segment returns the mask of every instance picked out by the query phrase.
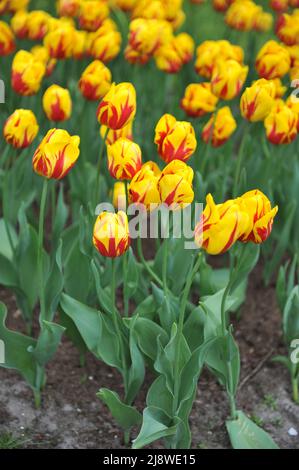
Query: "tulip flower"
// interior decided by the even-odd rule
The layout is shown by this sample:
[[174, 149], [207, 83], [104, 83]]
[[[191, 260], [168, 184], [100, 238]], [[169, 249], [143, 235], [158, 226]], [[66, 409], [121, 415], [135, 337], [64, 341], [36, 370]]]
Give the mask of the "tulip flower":
[[133, 48], [130, 44], [128, 44], [125, 49], [124, 54], [126, 61], [132, 64], [135, 64], [144, 65], [149, 61], [151, 57], [150, 55], [141, 53]]
[[193, 169], [180, 160], [173, 160], [166, 166], [162, 172], [158, 182], [158, 187], [160, 194], [161, 202], [169, 206], [173, 209], [183, 208], [193, 202], [194, 196], [192, 185], [194, 174]]
[[165, 114], [159, 121], [155, 130], [155, 142], [158, 147], [158, 152], [162, 159], [167, 163], [176, 160], [187, 161], [196, 150], [197, 144], [194, 129], [189, 122], [181, 121], [177, 121], [175, 117], [169, 114]]
[[262, 10], [258, 11], [254, 19], [254, 21], [253, 28], [257, 31], [261, 32], [265, 32], [270, 31], [273, 25], [273, 16], [269, 13], [266, 12]]
[[284, 144], [289, 144], [296, 138], [297, 134], [298, 117], [294, 111], [288, 107], [285, 103], [278, 100], [274, 106], [272, 107], [271, 111], [264, 121], [264, 125], [265, 127], [268, 140], [273, 144], [277, 145]]
[[158, 182], [161, 175], [161, 172], [158, 166], [153, 162], [146, 162], [142, 167], [139, 172], [137, 172], [131, 181], [128, 188], [129, 194], [129, 199], [131, 203], [138, 204], [142, 204], [147, 208], [145, 209], [149, 211], [157, 207], [161, 202], [160, 194], [158, 187]]
[[124, 182], [120, 181], [115, 183], [114, 184], [112, 192], [112, 202], [115, 209], [120, 210], [126, 210], [126, 199], [127, 201], [126, 194], [126, 186]]
[[11, 22], [11, 28], [16, 37], [20, 39], [23, 39], [28, 37], [28, 21], [27, 23], [28, 17], [28, 12], [23, 10], [20, 10], [12, 17]]
[[31, 145], [36, 136], [38, 132], [39, 128], [36, 118], [34, 114], [31, 110], [21, 109], [17, 109], [6, 121], [4, 125], [3, 132], [4, 137], [7, 143], [18, 149], [22, 149], [27, 147]]
[[280, 12], [287, 9], [288, 8], [288, 4], [289, 0], [270, 0], [270, 7], [274, 10], [278, 12]]
[[186, 114], [192, 117], [200, 117], [206, 114], [214, 111], [218, 102], [218, 98], [212, 93], [211, 89], [211, 85], [208, 81], [203, 83], [193, 84], [188, 85], [185, 91], [185, 95], [181, 101], [181, 107], [185, 110]]
[[49, 120], [56, 122], [68, 120], [70, 118], [72, 110], [72, 102], [70, 94], [68, 90], [57, 85], [53, 84], [46, 90], [43, 96], [43, 108], [46, 115]]
[[298, 119], [297, 124], [297, 130], [299, 133], [299, 100], [294, 97], [291, 95], [286, 101], [286, 105], [296, 114]]
[[241, 1], [235, 0], [229, 7], [227, 11], [225, 19], [227, 24], [231, 27], [238, 30], [245, 31], [249, 31], [253, 29], [254, 25], [255, 18], [262, 9], [260, 6], [256, 5], [253, 1], [249, 0], [243, 0]]
[[298, 63], [295, 64], [290, 70], [290, 77], [291, 81], [295, 81], [296, 80], [297, 82], [299, 75], [299, 60]]
[[223, 12], [226, 11], [232, 2], [232, 0], [213, 0], [213, 8], [217, 11]]
[[78, 15], [80, 6], [81, 4], [81, 0], [58, 0], [57, 3], [57, 10], [58, 16], [63, 17], [75, 17]]
[[79, 31], [75, 30], [74, 33], [74, 42], [72, 52], [72, 57], [77, 60], [80, 60], [84, 58], [87, 52], [87, 35], [89, 34], [84, 31]]
[[173, 38], [173, 45], [182, 61], [184, 65], [185, 64], [189, 63], [193, 58], [194, 52], [195, 47], [193, 38], [188, 34], [186, 33], [181, 33], [179, 34]]
[[279, 98], [283, 97], [283, 96], [286, 92], [287, 91], [287, 87], [283, 85], [281, 79], [277, 78], [276, 79], [272, 79], [271, 82], [274, 84], [275, 88], [275, 98]]
[[290, 46], [286, 46], [287, 51], [289, 52], [291, 63], [291, 67], [294, 67], [295, 64], [299, 62], [299, 44], [295, 44], [297, 45]]
[[80, 28], [89, 31], [93, 32], [97, 30], [103, 23], [105, 19], [109, 16], [109, 8], [107, 4], [103, 1], [86, 0], [81, 3], [79, 14], [79, 24]]
[[230, 137], [237, 128], [237, 124], [231, 112], [230, 108], [227, 106], [222, 108], [218, 110], [215, 121], [215, 115], [212, 116], [208, 122], [204, 127], [202, 133], [202, 139], [207, 145], [210, 141], [213, 147], [219, 147], [225, 143]]
[[240, 104], [241, 112], [242, 116], [246, 119], [252, 122], [263, 121], [270, 112], [272, 107], [274, 103], [274, 99], [276, 94], [276, 89], [275, 85], [273, 81], [268, 81], [264, 79], [260, 79], [254, 83], [251, 87], [247, 87], [241, 98]]
[[137, 0], [113, 0], [113, 4], [119, 8], [120, 9], [126, 12], [131, 12], [137, 2]]
[[290, 55], [287, 48], [273, 40], [270, 40], [262, 47], [257, 56], [256, 62], [255, 66], [258, 73], [261, 78], [271, 79], [283, 77], [290, 69]]
[[172, 29], [170, 25], [165, 21], [150, 19], [139, 18], [134, 20], [130, 23], [129, 32], [129, 39], [128, 41], [131, 48], [137, 51], [143, 55], [153, 55], [157, 50], [157, 49], [166, 45], [172, 40]]
[[74, 28], [66, 23], [60, 23], [56, 28], [52, 27], [51, 29], [46, 35], [44, 39], [44, 45], [48, 50], [51, 57], [57, 59], [65, 59], [71, 57], [73, 49], [74, 43]]
[[125, 82], [117, 85], [113, 84], [108, 92], [104, 97], [97, 110], [97, 115], [99, 123], [108, 127], [113, 130], [117, 130], [129, 124], [134, 119], [136, 112], [136, 92], [134, 86], [130, 83], [125, 83]]
[[240, 46], [236, 46], [231, 44], [226, 40], [214, 41], [205, 41], [198, 47], [196, 51], [197, 59], [195, 65], [196, 72], [201, 75], [209, 79], [212, 77], [213, 72], [216, 65], [219, 60], [227, 60], [232, 59], [236, 61], [241, 64], [243, 63], [244, 55], [244, 51]]
[[230, 249], [245, 232], [249, 223], [249, 216], [245, 210], [242, 210], [236, 200], [229, 200], [221, 204], [215, 204], [214, 199], [210, 193], [206, 198], [206, 206], [195, 229], [195, 240], [196, 244], [204, 249], [209, 255], [218, 255], [224, 253]]
[[28, 5], [30, 0], [8, 0], [7, 2], [7, 6], [8, 10], [10, 13], [14, 13], [19, 10], [24, 9], [26, 9]]
[[118, 213], [102, 212], [97, 218], [93, 232], [93, 243], [98, 252], [105, 257], [114, 258], [123, 255], [128, 249], [130, 245], [129, 225], [126, 213], [120, 210]]
[[78, 85], [81, 92], [84, 97], [88, 100], [98, 100], [102, 98], [106, 95], [109, 90], [111, 86], [111, 81], [112, 77], [110, 71], [101, 61], [97, 60], [89, 64], [82, 74]]
[[57, 63], [57, 60], [51, 58], [47, 49], [47, 48], [41, 45], [37, 45], [32, 47], [31, 51], [30, 51], [36, 59], [44, 64], [46, 68], [46, 70], [45, 74], [47, 77], [51, 75]]
[[278, 211], [278, 205], [271, 209], [271, 204], [268, 198], [259, 190], [253, 190], [246, 193], [236, 200], [241, 210], [247, 213], [249, 217], [249, 222], [246, 229], [239, 239], [241, 242], [246, 243], [250, 241], [256, 244], [260, 244], [265, 241], [270, 236], [272, 229], [274, 219]]
[[14, 51], [15, 47], [14, 35], [11, 29], [5, 22], [1, 21], [0, 22], [0, 56], [5, 56], [10, 54]]
[[285, 13], [281, 15], [278, 19], [276, 26], [276, 33], [279, 39], [285, 44], [289, 46], [292, 46], [299, 43], [299, 14], [295, 15], [296, 14], [290, 15]]
[[63, 179], [75, 164], [79, 156], [80, 151], [79, 150], [80, 136], [71, 136], [67, 131], [60, 129], [50, 129], [41, 142], [34, 154], [32, 163], [34, 171], [41, 176], [43, 176], [48, 179], [52, 178], [55, 179]]
[[111, 23], [107, 20], [96, 32], [90, 33], [89, 38], [87, 44], [87, 53], [94, 58], [102, 61], [106, 63], [112, 60], [119, 54], [121, 47], [121, 41], [122, 43], [121, 35]]
[[43, 39], [48, 31], [48, 27], [50, 18], [49, 14], [42, 10], [36, 10], [28, 13], [26, 22], [27, 26], [27, 30], [28, 38], [32, 40], [36, 40], [39, 41]]
[[155, 55], [155, 59], [156, 65], [158, 69], [171, 74], [178, 73], [182, 67], [183, 63], [181, 58], [178, 52], [174, 46], [174, 42], [171, 42], [161, 47], [156, 51]]
[[29, 96], [34, 94], [38, 92], [40, 88], [42, 80], [45, 74], [46, 70], [44, 63], [36, 59], [34, 55], [27, 51], [23, 50], [19, 50], [16, 54], [13, 60], [12, 65], [12, 72], [11, 81], [12, 87], [16, 93], [23, 95]]
[[249, 67], [241, 65], [236, 61], [231, 59], [232, 60], [220, 61], [218, 62], [214, 69], [211, 80], [211, 85], [212, 93], [218, 97], [225, 100], [230, 100], [236, 97], [240, 92], [242, 88], [247, 77]]
[[108, 145], [107, 149], [108, 163], [108, 168], [111, 175], [114, 179], [128, 180], [132, 179], [137, 172], [141, 169], [142, 161], [142, 156], [140, 147], [135, 143], [128, 139], [125, 138], [121, 138], [111, 145]]
[[107, 145], [111, 145], [121, 138], [124, 138], [132, 141], [133, 139], [132, 123], [131, 121], [128, 125], [118, 130], [109, 129], [105, 126], [101, 126], [100, 130], [100, 134], [103, 140], [106, 136], [106, 143]]

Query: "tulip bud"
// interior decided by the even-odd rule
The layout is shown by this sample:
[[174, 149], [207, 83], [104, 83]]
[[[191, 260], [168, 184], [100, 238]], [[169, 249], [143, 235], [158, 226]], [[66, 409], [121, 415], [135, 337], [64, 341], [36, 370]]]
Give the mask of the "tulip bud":
[[96, 32], [90, 33], [87, 46], [87, 50], [88, 54], [94, 58], [102, 61], [106, 63], [112, 60], [119, 54], [122, 40], [121, 35], [107, 20]]
[[240, 238], [240, 241], [246, 243], [250, 241], [257, 244], [261, 244], [263, 242], [270, 236], [272, 229], [274, 217], [275, 217], [278, 211], [278, 206], [275, 206], [272, 210], [270, 200], [259, 190], [253, 190], [246, 193], [236, 200], [240, 206], [241, 210], [247, 213], [249, 217], [249, 222], [246, 230]]
[[23, 39], [27, 38], [28, 34], [28, 26], [27, 22], [28, 18], [28, 12], [23, 10], [20, 10], [12, 17], [11, 22], [11, 28], [17, 38], [22, 39]]
[[170, 25], [165, 21], [163, 21], [152, 19], [139, 18], [134, 20], [130, 23], [129, 34], [129, 44], [131, 48], [137, 51], [141, 54], [152, 55], [160, 48], [168, 44], [172, 39], [172, 30]]
[[294, 15], [296, 14], [290, 15], [285, 13], [281, 15], [278, 19], [276, 26], [276, 33], [279, 39], [285, 44], [289, 46], [293, 46], [294, 45], [299, 44], [299, 15]]
[[211, 255], [216, 255], [224, 253], [230, 249], [234, 244], [245, 232], [248, 226], [249, 221], [249, 217], [246, 211], [241, 210], [240, 207], [235, 200], [229, 200], [221, 204], [216, 205], [211, 194], [208, 194], [206, 201], [207, 205], [201, 215], [200, 220], [195, 229], [195, 241], [198, 246], [202, 246], [205, 251]]
[[79, 148], [80, 139], [79, 136], [71, 136], [67, 131], [60, 129], [51, 129], [42, 140], [34, 154], [32, 163], [34, 171], [38, 174], [47, 178], [62, 179], [71, 170], [78, 158], [80, 153]]
[[195, 45], [194, 46], [194, 41], [192, 37], [188, 34], [186, 33], [181, 33], [174, 37], [173, 42], [174, 47], [176, 50], [184, 65], [190, 62], [193, 58]]
[[52, 58], [61, 59], [65, 59], [71, 57], [73, 51], [75, 31], [73, 27], [65, 23], [60, 23], [56, 28], [52, 27], [50, 31], [46, 35], [44, 39], [44, 46], [48, 49], [49, 53]]
[[111, 129], [116, 130], [120, 129], [130, 123], [134, 119], [136, 112], [136, 92], [134, 86], [130, 83], [125, 83], [125, 82], [117, 85], [113, 84], [108, 92], [104, 97], [97, 110], [97, 116], [99, 123], [108, 127]]
[[132, 18], [135, 19], [135, 18], [139, 19], [140, 18], [150, 20], [165, 20], [166, 13], [160, 0], [151, 0], [150, 2], [147, 0], [138, 0], [136, 3], [132, 12]]
[[79, 24], [80, 28], [85, 30], [94, 32], [102, 25], [104, 21], [109, 15], [109, 9], [108, 4], [102, 1], [86, 0], [81, 4], [79, 15]]
[[72, 51], [72, 57], [77, 60], [81, 60], [82, 59], [86, 56], [87, 48], [87, 35], [89, 34], [84, 31], [79, 31], [75, 30], [74, 33], [74, 43]]
[[50, 18], [49, 14], [41, 10], [35, 10], [37, 11], [32, 11], [28, 13], [27, 18], [26, 25], [27, 23], [28, 38], [32, 40], [37, 40], [39, 41], [43, 39], [46, 34], [48, 30], [48, 26]]
[[4, 125], [3, 132], [4, 137], [7, 143], [18, 149], [22, 149], [30, 146], [33, 141], [38, 133], [39, 127], [34, 114], [31, 110], [21, 109], [17, 109], [6, 121]]
[[161, 47], [156, 51], [155, 55], [155, 59], [156, 65], [158, 69], [171, 74], [178, 73], [182, 67], [183, 63], [181, 58], [178, 52], [175, 48], [173, 42], [170, 43]]
[[262, 11], [262, 8], [250, 0], [234, 1], [229, 7], [227, 11], [225, 19], [227, 24], [231, 27], [238, 30], [243, 31], [249, 31], [253, 29], [256, 16]]
[[176, 160], [187, 161], [196, 150], [197, 144], [194, 129], [189, 122], [182, 121], [177, 121], [173, 115], [165, 114], [159, 121], [155, 130], [155, 142], [158, 147], [158, 152], [162, 159], [167, 163]]
[[11, 81], [12, 87], [17, 94], [28, 96], [33, 95], [39, 91], [41, 84], [41, 82], [45, 74], [46, 69], [44, 63], [36, 59], [33, 54], [27, 51], [23, 50], [19, 50], [14, 57], [12, 64], [12, 72]]
[[57, 63], [57, 60], [55, 59], [50, 58], [49, 53], [46, 47], [39, 45], [37, 45], [32, 47], [31, 52], [35, 58], [36, 60], [41, 62], [45, 65], [46, 69], [45, 75], [47, 76], [47, 77], [51, 75]]
[[57, 10], [58, 16], [63, 17], [75, 17], [78, 15], [81, 2], [81, 0], [58, 0], [57, 3]]
[[298, 117], [294, 111], [288, 107], [285, 103], [278, 100], [274, 106], [272, 107], [271, 111], [264, 121], [264, 125], [266, 130], [267, 137], [270, 142], [276, 145], [285, 144], [289, 144], [295, 139], [297, 135], [297, 131]]
[[140, 147], [135, 143], [128, 139], [120, 138], [113, 145], [108, 145], [107, 149], [108, 163], [108, 168], [111, 175], [114, 179], [128, 180], [132, 179], [137, 172], [141, 169], [142, 161], [142, 156]]
[[212, 93], [218, 97], [226, 100], [230, 100], [236, 97], [240, 92], [242, 88], [247, 77], [248, 71], [249, 70], [248, 66], [244, 66], [240, 65], [237, 61], [233, 60], [228, 60], [224, 61], [219, 61], [215, 67], [212, 76], [211, 83]]
[[288, 8], [288, 4], [289, 0], [270, 0], [270, 7], [274, 10], [278, 12], [280, 12], [287, 9]]
[[14, 35], [11, 29], [4, 21], [0, 21], [0, 57], [5, 56], [10, 54], [14, 51], [15, 47]]
[[[100, 131], [101, 138], [104, 139], [106, 135], [106, 143], [107, 145], [111, 145], [121, 138], [127, 139], [133, 141], [132, 121], [128, 125], [118, 130], [109, 129], [105, 126], [101, 126]], [[107, 132], [108, 129], [108, 134]]]
[[79, 88], [83, 96], [88, 100], [98, 100], [102, 98], [107, 94], [111, 86], [111, 80], [112, 78], [110, 70], [99, 60], [95, 60], [87, 66], [87, 67], [83, 72], [79, 81]]
[[295, 97], [291, 95], [286, 101], [286, 105], [296, 114], [298, 119], [297, 124], [297, 132], [299, 132], [299, 100]]
[[216, 65], [219, 60], [227, 60], [232, 59], [236, 61], [241, 64], [243, 63], [244, 55], [244, 51], [240, 46], [236, 46], [231, 44], [226, 40], [221, 40], [217, 41], [205, 41], [198, 47], [196, 51], [197, 59], [195, 65], [196, 72], [200, 75], [210, 79]]
[[161, 173], [159, 167], [153, 162], [146, 162], [142, 167], [139, 172], [137, 172], [131, 181], [128, 189], [129, 191], [129, 199], [131, 203], [138, 204], [143, 204], [149, 212], [161, 203], [160, 192], [159, 194], [158, 183]]
[[273, 25], [273, 16], [269, 13], [260, 10], [256, 15], [254, 19], [254, 24], [253, 26], [256, 31], [262, 32], [266, 32], [270, 31]]
[[194, 174], [193, 169], [180, 160], [173, 160], [163, 170], [159, 179], [158, 185], [159, 193], [160, 191], [161, 202], [169, 206], [173, 209], [183, 208], [193, 202], [194, 196], [192, 185]]
[[211, 85], [208, 81], [203, 83], [193, 84], [188, 85], [185, 91], [185, 95], [181, 101], [181, 107], [185, 110], [186, 114], [192, 117], [200, 117], [207, 113], [209, 113], [214, 111], [218, 101], [218, 98], [212, 93], [211, 89]]
[[126, 187], [124, 182], [116, 182], [113, 187], [112, 194], [112, 202], [115, 209], [120, 210], [126, 211]]
[[202, 139], [207, 145], [210, 141], [213, 147], [219, 147], [225, 143], [228, 140], [235, 130], [237, 126], [236, 122], [231, 112], [230, 108], [227, 106], [222, 108], [218, 111], [215, 119], [215, 115], [212, 116], [208, 122], [204, 127], [202, 133]]
[[274, 99], [276, 94], [276, 89], [275, 85], [273, 81], [268, 81], [264, 79], [260, 79], [254, 83], [251, 87], [247, 87], [241, 98], [240, 104], [241, 112], [242, 116], [246, 119], [252, 122], [263, 121], [269, 113], [274, 103]]
[[272, 40], [270, 40], [262, 47], [257, 56], [255, 67], [260, 77], [268, 79], [281, 78], [289, 71], [290, 67], [290, 55], [288, 51], [285, 47], [278, 43]]
[[123, 255], [128, 249], [130, 245], [130, 240], [128, 219], [126, 213], [120, 210], [118, 213], [102, 212], [98, 217], [95, 224], [93, 232], [93, 243], [98, 252], [103, 256], [113, 258]]
[[43, 96], [43, 108], [46, 115], [48, 119], [55, 122], [68, 120], [70, 118], [72, 110], [72, 102], [70, 94], [68, 90], [57, 85], [53, 84], [46, 90]]

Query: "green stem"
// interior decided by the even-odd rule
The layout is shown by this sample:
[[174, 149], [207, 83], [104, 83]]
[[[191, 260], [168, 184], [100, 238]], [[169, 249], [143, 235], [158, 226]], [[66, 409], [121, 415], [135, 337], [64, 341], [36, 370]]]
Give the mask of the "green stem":
[[175, 354], [174, 375], [174, 388], [173, 411], [173, 415], [175, 416], [177, 412], [179, 399], [180, 377], [180, 363], [181, 345], [181, 341], [183, 334], [183, 330], [185, 317], [185, 313], [188, 300], [194, 277], [198, 270], [201, 262], [201, 256], [198, 256], [196, 263], [192, 262], [187, 278], [184, 290], [183, 291], [181, 303], [180, 308], [178, 325], [177, 336], [177, 346]]
[[164, 294], [167, 295], [168, 290], [167, 281], [167, 277], [168, 257], [168, 238], [166, 238], [163, 243], [163, 251], [162, 270], [162, 279]]
[[43, 254], [44, 230], [45, 212], [47, 196], [48, 184], [48, 179], [45, 178], [43, 182], [42, 194], [41, 199], [39, 219], [38, 238], [38, 262], [39, 284], [40, 310], [40, 322], [45, 316], [45, 300], [44, 277]]
[[97, 169], [96, 185], [95, 186], [96, 190], [95, 195], [95, 204], [97, 204], [97, 200], [99, 195], [100, 185], [101, 171], [101, 167], [105, 149], [106, 147], [106, 140], [110, 129], [108, 128], [107, 128], [103, 139], [101, 145], [98, 162]]
[[299, 404], [299, 394], [298, 379], [294, 374], [293, 372], [291, 377], [292, 383], [292, 389], [293, 401], [297, 404]]
[[244, 155], [245, 145], [247, 140], [247, 136], [249, 132], [250, 127], [250, 123], [246, 123], [246, 127], [244, 131], [237, 158], [236, 167], [234, 178], [233, 191], [233, 197], [236, 197], [239, 189], [239, 183]]
[[147, 262], [144, 256], [143, 251], [142, 244], [142, 240], [140, 236], [139, 236], [137, 240], [137, 249], [139, 258], [143, 266], [148, 273], [157, 284], [161, 287], [163, 287], [163, 283], [161, 280], [151, 268]]
[[[124, 316], [127, 317], [129, 316], [129, 297], [127, 287], [128, 264], [128, 261], [129, 251], [126, 251], [123, 256], [123, 285], [124, 305]], [[128, 209], [128, 183], [126, 179], [124, 183], [125, 184], [125, 188], [126, 208], [126, 213]]]

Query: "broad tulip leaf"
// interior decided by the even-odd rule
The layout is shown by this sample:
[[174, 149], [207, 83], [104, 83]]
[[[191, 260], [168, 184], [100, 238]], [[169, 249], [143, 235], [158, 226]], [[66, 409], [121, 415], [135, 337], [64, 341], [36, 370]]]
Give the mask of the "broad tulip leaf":
[[149, 320], [153, 320], [155, 316], [157, 311], [153, 295], [148, 295], [143, 301], [138, 304], [133, 314], [133, 316], [143, 317], [149, 319]]
[[7, 258], [0, 254], [0, 284], [7, 287], [13, 287], [18, 286], [18, 276], [13, 263]]
[[60, 239], [59, 245], [57, 249], [53, 264], [45, 284], [45, 293], [46, 315], [46, 320], [52, 321], [57, 309], [62, 291], [64, 283], [62, 269], [62, 262], [61, 258], [62, 248], [62, 242]]
[[130, 406], [122, 402], [118, 394], [106, 388], [101, 388], [96, 395], [104, 402], [109, 409], [113, 417], [117, 422], [124, 430], [128, 430], [134, 426], [140, 424], [142, 420], [142, 415], [137, 411], [135, 407]]
[[[10, 245], [9, 240], [6, 229], [4, 220], [0, 218], [0, 238], [1, 242], [0, 249], [0, 255], [2, 255], [6, 258], [10, 260], [12, 260], [13, 257], [13, 253]], [[7, 221], [7, 223], [12, 241], [13, 242], [13, 246], [16, 246], [18, 238], [15, 230], [13, 226]]]
[[42, 367], [46, 365], [53, 357], [56, 352], [61, 340], [62, 335], [65, 330], [64, 327], [55, 323], [43, 320], [42, 322], [41, 329], [35, 348], [30, 348], [29, 350], [33, 355], [37, 363]]
[[134, 328], [137, 320], [136, 316], [130, 323], [129, 351], [130, 349], [131, 365], [129, 370], [128, 379], [128, 389], [126, 395], [126, 400], [128, 403], [132, 403], [140, 389], [144, 380], [145, 372], [144, 361], [143, 356], [139, 349], [137, 345], [137, 340]]
[[202, 307], [198, 306], [192, 310], [187, 319], [184, 325], [183, 332], [189, 347], [192, 353], [196, 349], [203, 343], [204, 339], [204, 333], [205, 313]]
[[158, 347], [157, 343], [158, 339], [164, 347], [168, 341], [168, 337], [165, 331], [156, 323], [146, 318], [138, 317], [135, 323], [135, 330], [138, 344], [142, 352], [147, 356], [154, 361], [156, 360], [158, 352]]
[[149, 406], [144, 410], [143, 415], [143, 421], [141, 429], [139, 434], [133, 442], [132, 449], [139, 449], [159, 439], [167, 437], [175, 434], [177, 429], [177, 424], [171, 426], [171, 418], [166, 415], [164, 411], [157, 407]]
[[226, 421], [226, 426], [231, 442], [233, 449], [277, 449], [279, 448], [268, 433], [259, 427], [248, 418], [242, 411], [238, 411], [237, 414], [238, 418], [235, 420], [230, 420]]
[[4, 343], [5, 360], [4, 364], [0, 364], [1, 366], [18, 370], [25, 379], [33, 388], [35, 387], [36, 369], [36, 363], [34, 357], [29, 351], [30, 348], [34, 348], [36, 345], [36, 340], [30, 337], [8, 329], [5, 325], [5, 322], [7, 314], [6, 306], [2, 303], [0, 303], [0, 338]]
[[136, 291], [138, 287], [140, 274], [138, 264], [136, 259], [133, 253], [132, 248], [130, 248], [127, 254], [127, 264], [126, 281], [124, 287], [129, 298], [133, 296]]
[[[64, 201], [63, 192], [64, 185], [60, 183], [59, 190], [57, 200], [57, 204], [55, 210], [55, 214], [53, 226], [53, 235], [52, 233], [53, 241], [53, 245], [56, 246], [58, 242], [62, 232], [67, 220], [68, 214], [68, 208]], [[54, 186], [53, 190], [57, 189]], [[55, 185], [56, 182], [54, 180], [54, 185]]]
[[109, 291], [102, 287], [101, 281], [100, 274], [95, 262], [92, 259], [91, 264], [91, 268], [94, 276], [97, 293], [101, 308], [106, 312], [111, 314], [113, 311], [113, 305], [112, 298]]
[[168, 416], [172, 416], [173, 410], [173, 395], [168, 389], [166, 383], [166, 379], [164, 375], [159, 375], [154, 381], [150, 387], [147, 394], [146, 402], [148, 407], [157, 407], [163, 410]]
[[234, 271], [231, 281], [231, 288], [230, 292], [233, 294], [234, 292], [240, 285], [243, 282], [247, 279], [249, 275], [256, 265], [259, 258], [260, 250], [260, 246], [252, 243], [248, 243], [244, 245], [240, 245], [237, 247], [236, 256], [240, 261], [238, 269]]
[[283, 329], [285, 338], [288, 345], [295, 339], [299, 338], [299, 286], [295, 286], [291, 292], [285, 306], [283, 313]]
[[90, 269], [90, 261], [88, 257], [83, 254], [80, 250], [78, 239], [73, 245], [70, 251], [66, 261], [64, 264], [64, 284], [65, 292], [72, 297], [79, 301], [83, 303], [87, 302], [88, 297], [92, 283], [92, 275]]
[[73, 320], [66, 314], [65, 313], [61, 307], [59, 310], [59, 319], [60, 323], [65, 329], [65, 335], [69, 338], [79, 351], [80, 354], [84, 354], [88, 349], [82, 337]]

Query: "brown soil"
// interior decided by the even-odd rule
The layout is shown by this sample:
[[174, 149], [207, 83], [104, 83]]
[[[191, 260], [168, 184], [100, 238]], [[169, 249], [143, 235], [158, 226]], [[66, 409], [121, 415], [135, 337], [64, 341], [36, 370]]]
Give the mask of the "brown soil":
[[[93, 356], [88, 355], [85, 369], [79, 366], [78, 352], [68, 340], [64, 339], [55, 358], [48, 367], [48, 381], [40, 411], [34, 408], [31, 391], [17, 373], [10, 370], [0, 369], [0, 434], [9, 430], [15, 437], [22, 437], [24, 441], [23, 448], [124, 448], [121, 432], [105, 407], [94, 395], [101, 386], [107, 387], [122, 394], [121, 378], [114, 370], [97, 361]], [[247, 300], [241, 311], [241, 319], [235, 321], [235, 336], [241, 349], [242, 365], [241, 383], [246, 382], [238, 391], [238, 408], [259, 420], [281, 448], [299, 448], [299, 436], [293, 437], [289, 435], [288, 430], [294, 427], [299, 433], [299, 407], [291, 401], [289, 377], [285, 369], [280, 365], [271, 362], [271, 356], [279, 353], [285, 353], [281, 338], [280, 317], [276, 302], [274, 284], [265, 289], [261, 280], [260, 268], [257, 268], [251, 277]], [[225, 429], [225, 420], [228, 413], [226, 395], [209, 372], [205, 370], [199, 381], [198, 392], [191, 416], [191, 424], [193, 439], [193, 448], [229, 448], [230, 444]], [[8, 305], [10, 316], [9, 324], [12, 328], [20, 324], [20, 313], [16, 311], [15, 304], [9, 293], [0, 289], [0, 299]], [[138, 401], [137, 405], [140, 410], [144, 407], [145, 394], [152, 377], [148, 377]], [[263, 367], [251, 378], [251, 374], [262, 360]], [[152, 447], [162, 447], [160, 443]]]

